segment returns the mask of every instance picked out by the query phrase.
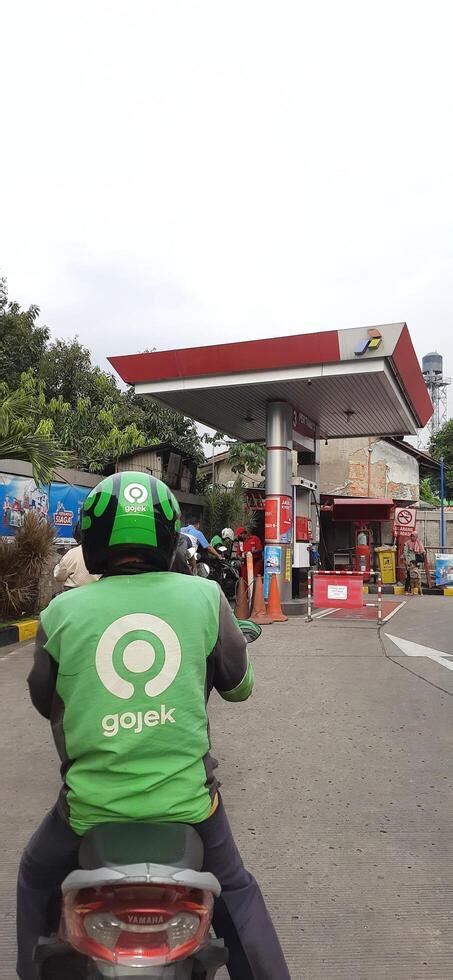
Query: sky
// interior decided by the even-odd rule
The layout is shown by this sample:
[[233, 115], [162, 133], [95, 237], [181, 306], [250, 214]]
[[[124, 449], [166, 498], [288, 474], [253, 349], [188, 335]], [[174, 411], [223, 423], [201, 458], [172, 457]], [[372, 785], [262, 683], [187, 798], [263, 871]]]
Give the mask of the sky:
[[41, 318], [58, 338], [77, 335], [104, 368], [108, 355], [406, 320], [419, 356], [435, 348], [443, 354], [445, 373], [453, 374], [453, 7], [450, 0], [392, 0], [307, 3], [303, 0], [132, 0], [79, 0], [75, 3], [22, 0], [20, 4], [3, 4], [1, 24], [0, 274], [7, 276], [10, 299], [40, 305]]

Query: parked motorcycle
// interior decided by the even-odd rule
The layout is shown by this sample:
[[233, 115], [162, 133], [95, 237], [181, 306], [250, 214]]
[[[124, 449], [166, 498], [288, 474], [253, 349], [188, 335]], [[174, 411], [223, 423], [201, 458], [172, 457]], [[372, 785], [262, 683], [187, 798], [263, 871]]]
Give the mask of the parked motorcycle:
[[218, 560], [211, 554], [201, 553], [197, 553], [197, 575], [217, 581], [228, 599], [235, 600], [237, 587], [240, 576], [240, 560], [232, 557], [227, 557], [228, 549], [225, 545], [219, 545], [216, 549], [219, 554]]
[[[43, 980], [179, 980], [212, 980], [228, 959], [223, 940], [216, 940], [211, 933], [214, 900], [222, 892], [219, 883], [211, 873], [201, 871], [204, 857], [202, 840], [195, 829], [187, 824], [106, 823], [95, 827], [82, 838], [79, 854], [79, 869], [68, 875], [62, 886], [63, 905], [58, 936], [40, 940], [35, 954], [38, 976]], [[260, 627], [246, 621], [239, 621], [239, 625], [249, 644], [261, 635]]]

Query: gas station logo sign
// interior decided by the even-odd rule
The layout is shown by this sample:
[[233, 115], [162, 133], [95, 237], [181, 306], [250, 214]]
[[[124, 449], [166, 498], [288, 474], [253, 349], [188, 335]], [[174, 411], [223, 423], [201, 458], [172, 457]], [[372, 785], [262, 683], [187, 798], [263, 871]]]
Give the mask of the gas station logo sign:
[[315, 438], [316, 427], [314, 422], [308, 418], [305, 414], [293, 407], [293, 419], [292, 421], [293, 431], [312, 439]]
[[354, 353], [356, 356], [360, 356], [369, 351], [372, 352], [378, 349], [382, 342], [382, 335], [375, 327], [368, 330], [366, 339], [360, 341], [355, 348]]

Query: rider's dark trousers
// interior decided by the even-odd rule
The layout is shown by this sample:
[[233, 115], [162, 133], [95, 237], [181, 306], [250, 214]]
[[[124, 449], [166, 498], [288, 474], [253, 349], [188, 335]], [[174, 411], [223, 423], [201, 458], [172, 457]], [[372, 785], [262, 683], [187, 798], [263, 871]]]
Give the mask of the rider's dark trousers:
[[[233, 838], [221, 800], [215, 814], [196, 826], [204, 844], [205, 858], [203, 870], [213, 872], [222, 886], [222, 896], [216, 900], [213, 924], [217, 937], [224, 939], [229, 952], [228, 972], [232, 980], [291, 980], [278, 939], [257, 883], [245, 868]], [[36, 980], [37, 975], [33, 963], [33, 950], [39, 938], [57, 930], [61, 898], [60, 886], [65, 877], [77, 867], [77, 856], [80, 838], [71, 830], [55, 806], [46, 817], [31, 839], [22, 857], [18, 879], [17, 913], [18, 953], [17, 973], [21, 980]]]

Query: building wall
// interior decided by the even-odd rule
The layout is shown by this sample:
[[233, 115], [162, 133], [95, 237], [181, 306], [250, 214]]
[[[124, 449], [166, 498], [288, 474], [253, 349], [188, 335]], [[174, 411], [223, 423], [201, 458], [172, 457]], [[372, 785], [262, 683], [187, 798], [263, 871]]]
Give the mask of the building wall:
[[162, 461], [160, 455], [155, 451], [147, 449], [142, 452], [135, 453], [134, 456], [126, 456], [118, 461], [116, 468], [118, 472], [133, 470], [140, 472], [147, 472], [159, 479], [162, 479]]
[[[216, 460], [214, 464], [215, 480], [216, 484], [223, 486], [230, 482], [234, 482], [238, 476], [232, 469], [228, 458]], [[246, 471], [241, 477], [245, 485], [249, 487], [257, 487], [262, 481], [261, 473], [253, 474]], [[199, 472], [211, 479], [212, 477], [212, 461], [208, 460], [199, 467]]]
[[[432, 509], [428, 510], [424, 510], [420, 508], [417, 512], [417, 532], [427, 551], [430, 559], [430, 564], [434, 564], [434, 554], [440, 552], [440, 510]], [[446, 510], [445, 517], [445, 538], [446, 548], [448, 552], [453, 554], [453, 513]]]
[[355, 497], [388, 497], [401, 500], [419, 500], [419, 470], [417, 460], [397, 447], [383, 441], [365, 438], [330, 440], [327, 446], [321, 441], [321, 493]]
[[[93, 488], [97, 485], [102, 478], [100, 475], [72, 469], [64, 468], [57, 468], [54, 473], [54, 482], [60, 482], [64, 484]], [[32, 476], [32, 467], [30, 463], [20, 460], [16, 460], [7, 458], [1, 460], [2, 473], [31, 478]]]

